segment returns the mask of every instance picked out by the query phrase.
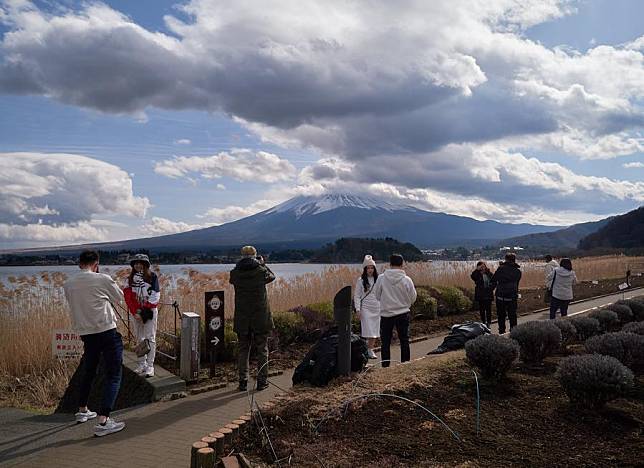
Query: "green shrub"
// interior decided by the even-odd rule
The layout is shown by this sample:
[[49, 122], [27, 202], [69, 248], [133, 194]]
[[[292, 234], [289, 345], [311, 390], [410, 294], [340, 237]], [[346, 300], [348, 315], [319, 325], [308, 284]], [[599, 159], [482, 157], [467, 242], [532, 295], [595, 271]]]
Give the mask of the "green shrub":
[[552, 323], [559, 328], [562, 336], [562, 346], [567, 346], [575, 342], [577, 338], [577, 332], [574, 326], [569, 319], [565, 319], [560, 318], [553, 321]]
[[624, 304], [628, 306], [631, 310], [633, 314], [633, 320], [640, 321], [644, 321], [644, 298], [635, 298], [622, 301], [618, 301], [618, 304]]
[[480, 370], [483, 377], [488, 378], [499, 379], [503, 377], [511, 367], [513, 363], [517, 358], [519, 353], [519, 346], [515, 341], [496, 335], [485, 334], [465, 343], [466, 356], [469, 362]]
[[643, 367], [644, 363], [644, 336], [625, 332], [618, 332], [593, 337], [587, 340], [585, 344], [586, 350], [590, 353], [612, 356], [631, 369]]
[[595, 310], [589, 313], [588, 317], [598, 320], [601, 332], [607, 332], [616, 330], [619, 326], [620, 320], [617, 314], [613, 311], [609, 309], [598, 309], [600, 310]]
[[618, 316], [621, 323], [624, 324], [633, 320], [633, 313], [629, 306], [622, 304], [615, 303], [606, 307], [615, 312]]
[[634, 377], [630, 370], [613, 357], [596, 354], [590, 355], [573, 356], [565, 358], [560, 363], [556, 376], [573, 405], [583, 407], [601, 408], [606, 403], [623, 395], [633, 385]]
[[221, 361], [233, 361], [237, 358], [238, 352], [238, 338], [237, 334], [233, 330], [233, 325], [232, 321], [226, 320], [224, 328], [224, 345], [222, 350], [218, 353], [217, 359]]
[[562, 335], [560, 329], [555, 324], [550, 321], [530, 321], [518, 325], [511, 330], [510, 337], [519, 344], [521, 360], [527, 363], [539, 363], [547, 356], [560, 349], [562, 341]]
[[334, 322], [334, 311], [332, 302], [322, 302], [308, 305], [308, 308], [319, 314], [326, 321], [330, 323]]
[[293, 312], [277, 312], [273, 314], [273, 322], [275, 327], [275, 331], [278, 341], [278, 346], [283, 349], [294, 341], [305, 332], [304, 327], [304, 320], [301, 315]]
[[436, 298], [438, 306], [437, 311], [439, 316], [462, 314], [472, 309], [472, 301], [464, 295], [462, 291], [456, 287], [448, 286], [437, 286], [431, 288], [430, 291], [431, 295]]
[[571, 322], [577, 331], [577, 336], [578, 340], [582, 342], [591, 337], [600, 334], [601, 330], [599, 322], [597, 319], [581, 316], [583, 317], [575, 317], [571, 319]]
[[435, 319], [437, 315], [438, 303], [436, 299], [431, 296], [430, 292], [423, 288], [417, 288], [417, 298], [411, 308], [411, 313], [414, 318], [431, 319]]
[[644, 322], [632, 322], [627, 324], [622, 328], [622, 332], [633, 333], [640, 335], [644, 335]]

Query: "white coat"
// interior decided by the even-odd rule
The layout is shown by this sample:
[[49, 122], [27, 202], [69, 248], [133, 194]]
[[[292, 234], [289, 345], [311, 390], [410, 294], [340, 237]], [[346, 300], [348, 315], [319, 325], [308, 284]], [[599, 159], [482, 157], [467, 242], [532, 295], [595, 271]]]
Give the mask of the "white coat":
[[562, 267], [557, 267], [548, 275], [547, 282], [548, 286], [552, 285], [552, 297], [561, 300], [573, 300], [573, 286], [577, 281], [575, 272], [571, 270], [570, 271]]
[[368, 277], [369, 285], [369, 289], [365, 292], [363, 281], [360, 276], [356, 283], [354, 291], [354, 303], [356, 310], [360, 315], [361, 327], [361, 336], [364, 338], [378, 338], [380, 335], [380, 304], [376, 297], [373, 289], [375, 281], [373, 277]]
[[545, 264], [545, 285], [547, 289], [550, 289], [550, 286], [552, 279], [551, 277], [549, 282], [548, 278], [556, 268], [560, 267], [559, 266], [558, 262], [554, 260], [551, 260]]

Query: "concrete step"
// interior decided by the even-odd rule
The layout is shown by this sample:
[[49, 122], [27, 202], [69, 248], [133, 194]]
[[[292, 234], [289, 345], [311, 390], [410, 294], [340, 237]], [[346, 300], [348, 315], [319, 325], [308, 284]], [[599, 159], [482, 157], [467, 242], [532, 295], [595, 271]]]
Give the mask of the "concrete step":
[[[152, 396], [153, 401], [157, 401], [170, 394], [186, 391], [186, 382], [177, 376], [158, 365], [155, 365], [155, 377], [147, 377], [139, 376], [143, 383], [152, 386]], [[138, 358], [134, 352], [130, 351], [124, 351], [123, 360], [123, 366], [134, 372], [139, 363]]]

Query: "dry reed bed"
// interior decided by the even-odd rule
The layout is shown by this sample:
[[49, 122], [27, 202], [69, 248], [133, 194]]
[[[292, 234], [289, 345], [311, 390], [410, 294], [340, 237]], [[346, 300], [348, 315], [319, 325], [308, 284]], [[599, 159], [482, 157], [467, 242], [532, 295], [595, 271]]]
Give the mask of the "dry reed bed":
[[[62, 273], [50, 273], [44, 272], [37, 276], [12, 277], [6, 287], [0, 282], [0, 318], [2, 322], [0, 329], [0, 376], [14, 378], [29, 375], [44, 375], [48, 372], [59, 372], [61, 367], [51, 355], [51, 333], [53, 329], [69, 327], [69, 320], [62, 288], [66, 276]], [[331, 300], [340, 287], [354, 284], [359, 272], [355, 267], [333, 266], [320, 273], [308, 273], [289, 280], [279, 279], [269, 285], [268, 292], [272, 310], [286, 310], [296, 306]], [[204, 312], [204, 291], [223, 289], [226, 293], [226, 316], [231, 317], [233, 312], [234, 292], [228, 281], [228, 273], [203, 273], [187, 267], [184, 276], [174, 277], [162, 274], [157, 266], [162, 290], [162, 302], [169, 303], [176, 300], [183, 311]], [[470, 288], [472, 284], [469, 276], [475, 262], [409, 263], [406, 268], [416, 285], [450, 285]], [[588, 280], [623, 277], [629, 263], [644, 260], [644, 257], [607, 256], [575, 259], [574, 264], [579, 280]], [[543, 263], [524, 263], [521, 287], [526, 288], [540, 287], [543, 283]], [[169, 328], [172, 322], [172, 308], [165, 304], [161, 308], [161, 320], [160, 327]], [[120, 283], [124, 283], [129, 270], [121, 269], [111, 273]]]

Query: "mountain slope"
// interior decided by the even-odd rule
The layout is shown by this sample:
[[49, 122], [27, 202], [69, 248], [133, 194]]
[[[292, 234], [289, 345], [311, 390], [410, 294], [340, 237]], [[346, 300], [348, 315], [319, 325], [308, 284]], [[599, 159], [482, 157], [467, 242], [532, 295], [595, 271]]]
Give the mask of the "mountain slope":
[[520, 246], [524, 248], [549, 249], [575, 249], [582, 238], [597, 231], [608, 223], [613, 218], [607, 218], [599, 221], [576, 224], [572, 226], [550, 232], [545, 232], [514, 237], [501, 241], [505, 245]]
[[579, 244], [579, 248], [583, 250], [588, 250], [596, 248], [614, 248], [631, 249], [644, 247], [644, 205], [642, 207], [619, 216], [612, 217], [602, 228], [580, 240]]
[[[480, 221], [465, 217], [425, 211], [407, 205], [391, 203], [377, 198], [343, 194], [328, 194], [317, 197], [296, 197], [268, 210], [224, 225], [158, 237], [94, 244], [93, 247], [108, 250], [146, 249], [171, 251], [200, 250], [251, 244], [275, 248], [302, 247], [316, 247], [343, 237], [391, 237], [423, 247], [435, 247], [461, 245], [468, 242], [486, 242], [524, 234], [556, 230], [556, 227], [521, 224], [504, 224], [494, 221]], [[79, 250], [79, 245], [49, 250]]]

